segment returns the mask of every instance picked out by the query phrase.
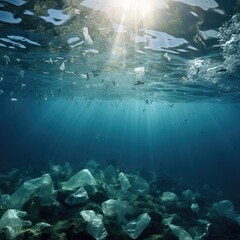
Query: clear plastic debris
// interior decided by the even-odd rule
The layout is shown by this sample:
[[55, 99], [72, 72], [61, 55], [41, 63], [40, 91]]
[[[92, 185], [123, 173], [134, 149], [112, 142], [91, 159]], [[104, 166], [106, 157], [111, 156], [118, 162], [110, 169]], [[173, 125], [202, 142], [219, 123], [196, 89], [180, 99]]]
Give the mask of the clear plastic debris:
[[99, 214], [97, 214], [92, 210], [84, 210], [80, 212], [80, 214], [87, 223], [88, 221], [87, 228], [87, 232], [94, 238], [98, 240], [102, 240], [106, 238], [108, 234], [103, 223], [103, 216]]
[[86, 202], [89, 198], [86, 190], [82, 187], [80, 187], [80, 189], [69, 196], [65, 199], [65, 202], [70, 205], [72, 206], [82, 203]]
[[144, 230], [149, 224], [151, 220], [150, 216], [146, 213], [143, 213], [137, 218], [131, 221], [126, 225], [122, 225], [122, 227], [123, 231], [133, 239], [137, 239]]
[[143, 178], [139, 177], [137, 177], [132, 183], [132, 192], [133, 192], [138, 195], [143, 196], [148, 194], [149, 192], [149, 185]]
[[42, 176], [25, 182], [11, 195], [9, 203], [10, 207], [14, 208], [19, 209], [32, 197], [37, 196], [46, 201], [52, 200], [54, 192], [54, 188], [53, 185], [52, 180], [49, 174], [45, 174]]
[[120, 172], [119, 175], [119, 181], [121, 186], [121, 190], [127, 190], [132, 187], [131, 186], [131, 185], [128, 179], [124, 173]]
[[170, 203], [172, 202], [176, 202], [178, 199], [177, 195], [175, 193], [171, 192], [163, 192], [162, 196], [161, 197], [161, 201]]
[[65, 70], [65, 63], [63, 61], [59, 68], [62, 72], [63, 71]]
[[112, 199], [110, 199], [106, 201], [101, 204], [102, 210], [104, 215], [110, 217], [114, 216], [115, 214], [116, 216], [117, 205], [116, 200]]
[[198, 204], [197, 203], [193, 203], [192, 205], [191, 203], [191, 208], [194, 213], [198, 213], [200, 210], [200, 208]]
[[145, 67], [136, 67], [138, 68], [134, 68], [135, 76], [135, 82], [136, 80], [135, 85], [141, 84], [145, 84], [144, 83]]
[[68, 181], [63, 184], [62, 188], [65, 189], [73, 189], [87, 185], [96, 185], [96, 181], [88, 169], [83, 169], [70, 178]]
[[90, 35], [89, 34], [88, 29], [89, 28], [86, 27], [82, 28], [82, 30], [85, 42], [89, 45], [92, 45], [93, 43], [93, 41]]
[[3, 215], [0, 220], [0, 229], [5, 232], [7, 239], [7, 240], [11, 240], [15, 238], [17, 234], [19, 234], [22, 229], [22, 222], [21, 218], [23, 218], [26, 214], [26, 212], [19, 211], [14, 209], [8, 209]]
[[9, 56], [5, 55], [4, 54], [3, 58], [5, 62], [6, 66], [7, 65], [10, 63], [10, 59]]
[[97, 217], [93, 217], [90, 221], [87, 226], [87, 231], [91, 236], [97, 240], [104, 240], [108, 235], [107, 231], [106, 230], [102, 220], [101, 219]]
[[167, 52], [162, 55], [162, 56], [165, 60], [170, 61], [171, 61], [171, 57], [169, 56]]
[[169, 226], [173, 233], [178, 239], [179, 240], [193, 240], [190, 234], [185, 230], [179, 226], [171, 224]]
[[220, 215], [218, 216], [223, 216], [228, 218], [233, 219], [240, 223], [240, 215], [238, 215], [235, 211], [234, 207], [231, 201], [229, 200], [223, 200], [218, 202], [217, 202], [213, 204], [212, 208], [216, 214]]
[[51, 227], [52, 226], [48, 223], [44, 222], [40, 222], [35, 225], [35, 229], [38, 231], [40, 231], [46, 228]]

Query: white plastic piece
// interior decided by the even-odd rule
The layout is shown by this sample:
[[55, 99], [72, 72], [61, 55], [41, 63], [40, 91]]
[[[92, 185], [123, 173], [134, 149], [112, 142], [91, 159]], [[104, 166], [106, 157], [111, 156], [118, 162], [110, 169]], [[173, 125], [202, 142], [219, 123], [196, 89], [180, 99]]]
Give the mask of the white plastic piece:
[[85, 28], [82, 28], [82, 30], [85, 42], [89, 45], [92, 45], [93, 43], [93, 41], [91, 37], [88, 32], [88, 28], [87, 27], [83, 27]]
[[171, 61], [171, 57], [169, 56], [167, 52], [163, 54], [162, 57], [168, 61]]
[[65, 69], [65, 63], [64, 62], [60, 65], [59, 69], [62, 71], [66, 70]]

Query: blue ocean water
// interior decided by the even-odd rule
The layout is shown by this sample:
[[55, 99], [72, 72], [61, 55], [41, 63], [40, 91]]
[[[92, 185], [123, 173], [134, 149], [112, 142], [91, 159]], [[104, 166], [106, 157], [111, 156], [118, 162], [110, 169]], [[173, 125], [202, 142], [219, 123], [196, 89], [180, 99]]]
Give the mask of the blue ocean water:
[[230, 199], [234, 202], [236, 210], [240, 210], [240, 123], [240, 0], [211, 0], [205, 1], [183, 0], [121, 1], [85, 0], [81, 1], [69, 0], [53, 1], [5, 0], [0, 2], [0, 170], [0, 174], [5, 174], [15, 168], [31, 173], [33, 177], [49, 170], [49, 164], [64, 165], [67, 161], [76, 170], [81, 168], [92, 158], [103, 166], [114, 165], [128, 172], [137, 172], [141, 175], [148, 171], [174, 179], [181, 179], [201, 190], [207, 186], [214, 191], [220, 191], [224, 199]]

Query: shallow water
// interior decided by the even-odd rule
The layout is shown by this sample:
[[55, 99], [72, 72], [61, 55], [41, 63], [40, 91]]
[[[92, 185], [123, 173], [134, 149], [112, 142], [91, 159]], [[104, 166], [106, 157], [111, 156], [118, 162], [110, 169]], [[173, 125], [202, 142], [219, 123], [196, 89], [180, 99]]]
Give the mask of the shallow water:
[[49, 163], [62, 164], [69, 162], [77, 172], [91, 158], [103, 164], [114, 164], [127, 171], [154, 171], [160, 176], [165, 174], [174, 179], [182, 178], [199, 188], [208, 185], [223, 192], [223, 196], [234, 201], [236, 209], [240, 209], [240, 197], [239, 193], [240, 119], [240, 2], [219, 0], [199, 1], [189, 0], [149, 1], [148, 6], [141, 0], [136, 6], [133, 1], [126, 2], [88, 0], [80, 1], [70, 0], [52, 1], [13, 1], [0, 1], [0, 125], [1, 172], [5, 173], [14, 167], [38, 176], [42, 172], [48, 171]]

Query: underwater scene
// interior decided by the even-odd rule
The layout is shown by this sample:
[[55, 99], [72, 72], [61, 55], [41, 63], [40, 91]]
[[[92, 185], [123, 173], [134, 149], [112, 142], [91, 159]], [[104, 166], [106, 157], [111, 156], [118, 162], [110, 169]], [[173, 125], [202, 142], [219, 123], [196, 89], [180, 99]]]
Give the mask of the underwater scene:
[[0, 240], [194, 240], [240, 240], [240, 0], [0, 0]]

